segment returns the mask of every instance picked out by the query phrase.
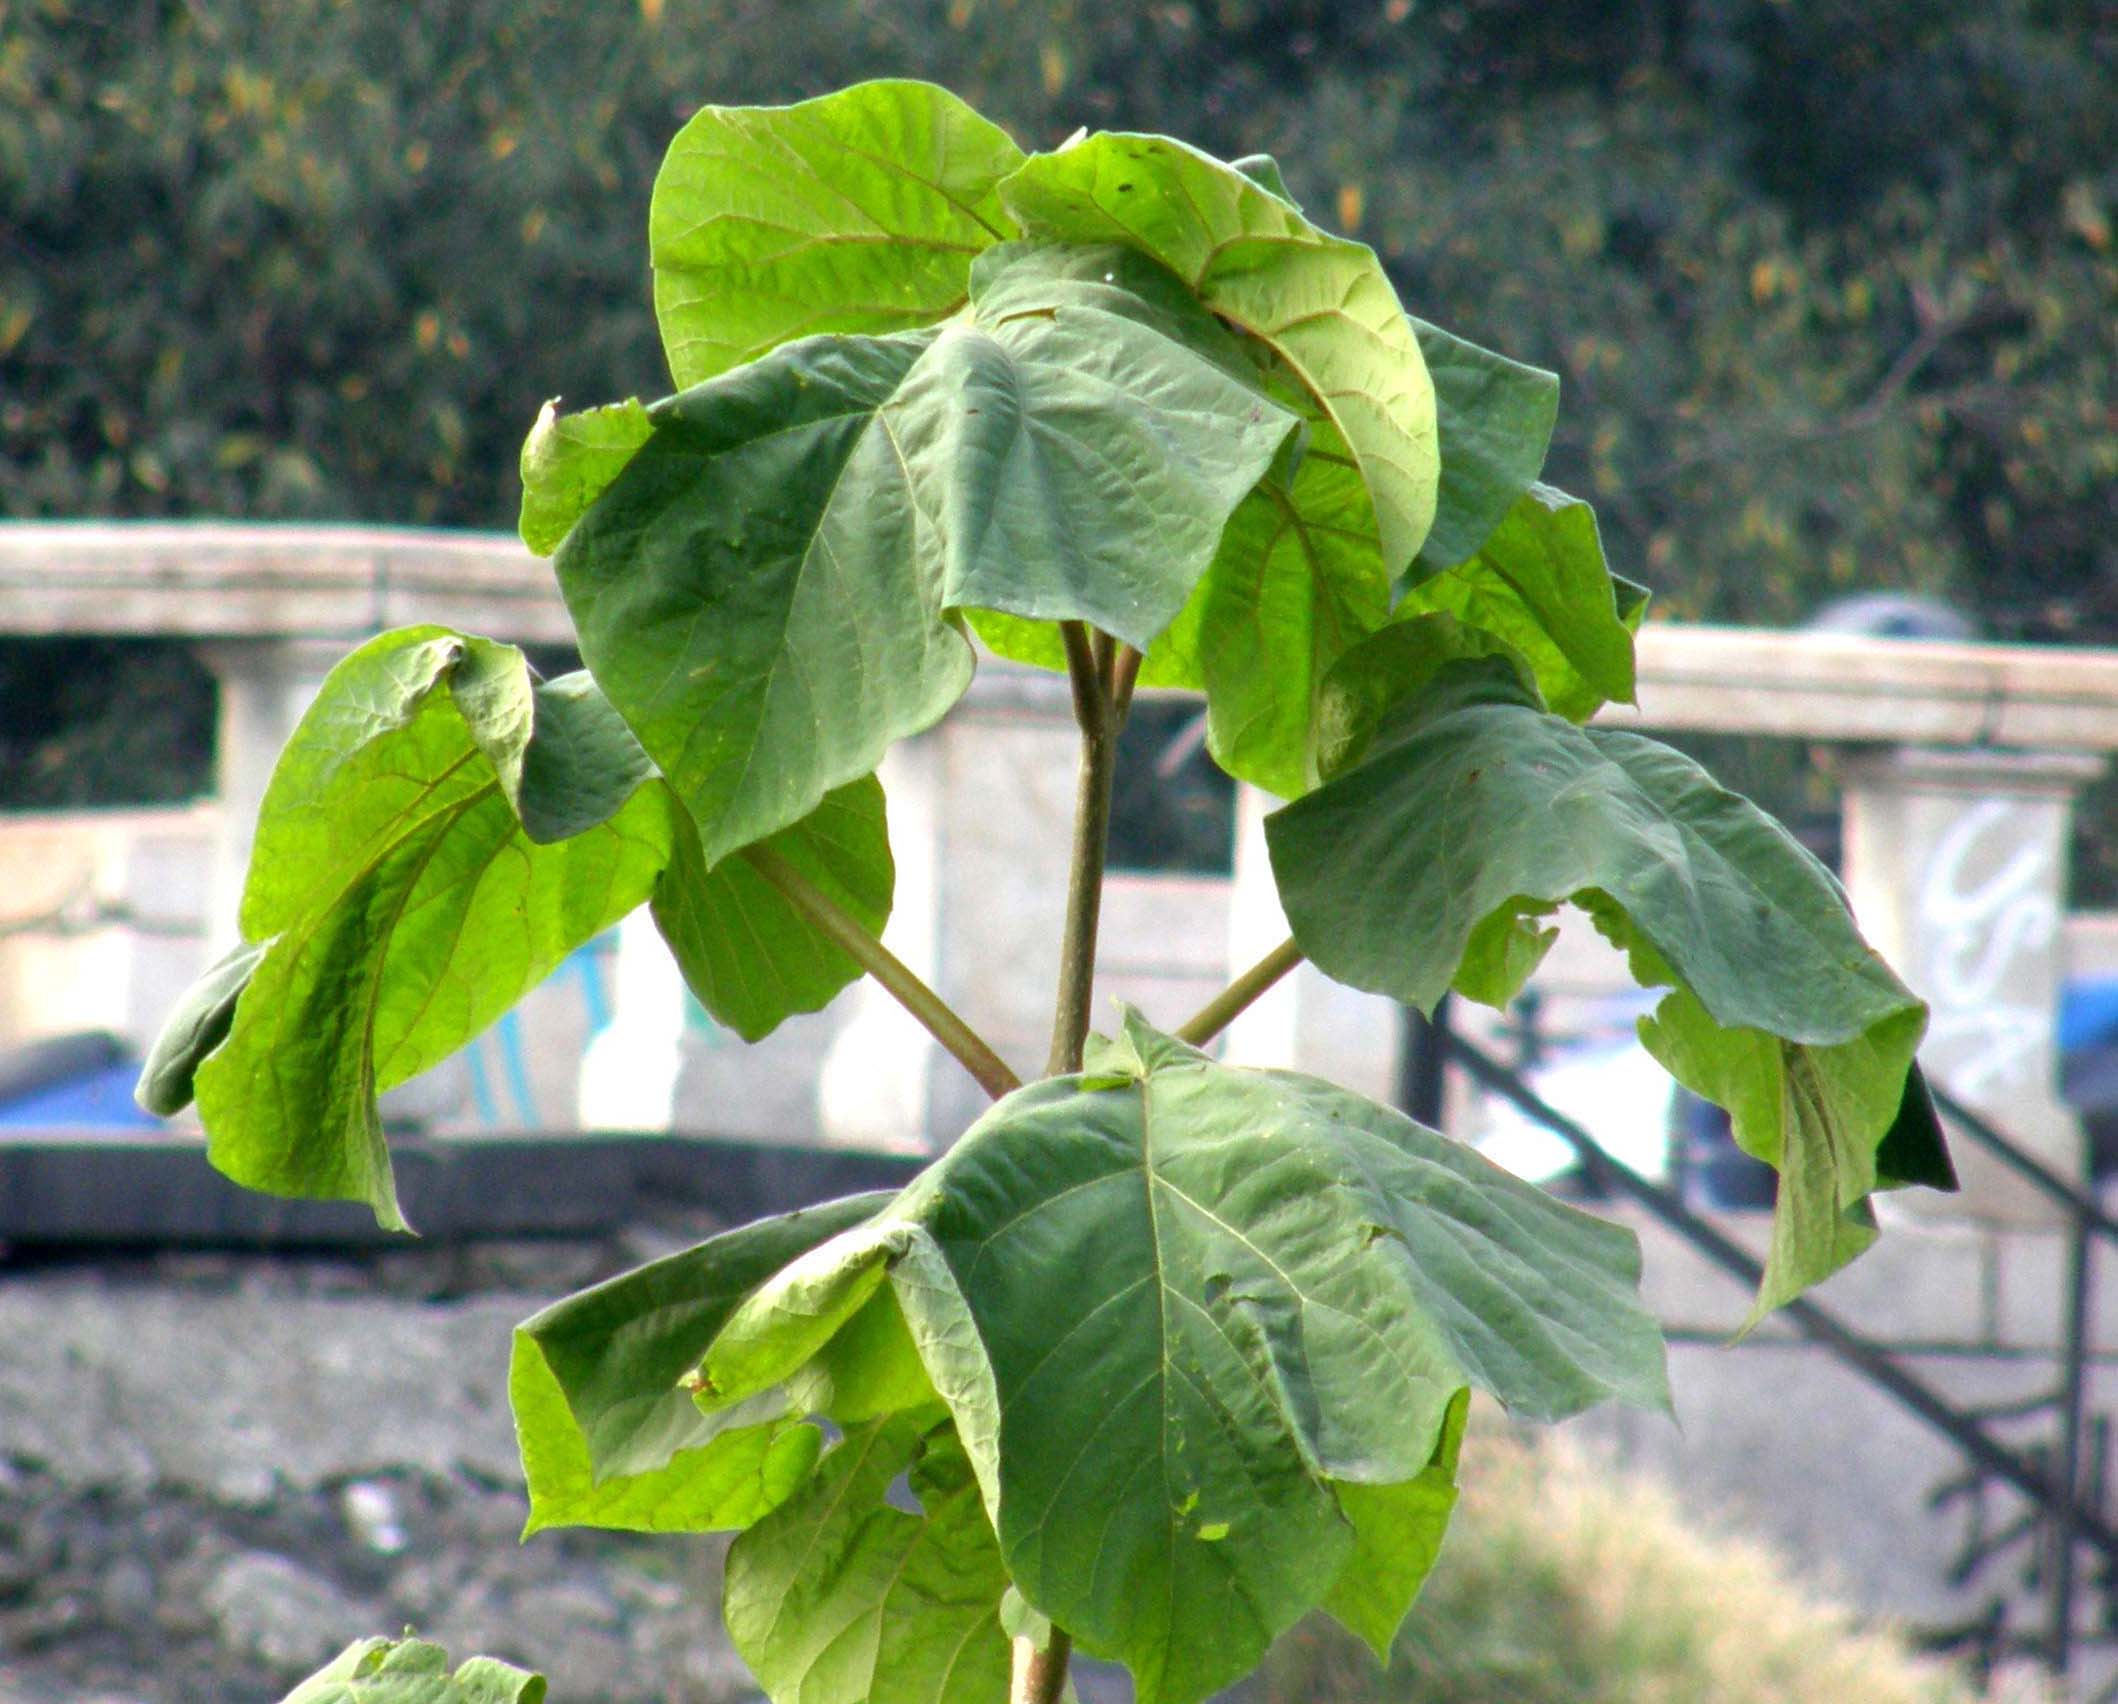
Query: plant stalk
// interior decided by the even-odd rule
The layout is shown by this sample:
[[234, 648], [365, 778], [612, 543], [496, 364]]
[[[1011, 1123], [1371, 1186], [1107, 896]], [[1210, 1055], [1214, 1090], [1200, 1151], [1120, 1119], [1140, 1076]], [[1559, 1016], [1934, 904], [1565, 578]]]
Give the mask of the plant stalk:
[[1077, 720], [1082, 737], [1067, 904], [1048, 1075], [1064, 1074], [1080, 1069], [1091, 1019], [1095, 956], [1110, 817], [1112, 785], [1120, 720], [1115, 707], [1112, 676], [1115, 660], [1110, 641], [1100, 633], [1091, 637], [1079, 622], [1063, 623]]
[[879, 940], [775, 850], [760, 843], [744, 849], [740, 855], [815, 926], [873, 976], [995, 1100], [1021, 1086], [1020, 1079], [974, 1029]]
[[1054, 1627], [1048, 1645], [1041, 1648], [1029, 1637], [1017, 1637], [1013, 1642], [1013, 1660], [1009, 1704], [1057, 1704], [1063, 1695], [1070, 1652], [1070, 1637], [1064, 1632]]
[[[1091, 1019], [1095, 961], [1117, 745], [1139, 663], [1139, 654], [1079, 622], [1062, 622], [1076, 719], [1082, 738], [1067, 904], [1048, 1075], [1080, 1070]], [[1071, 1648], [1069, 1635], [1053, 1626], [1044, 1645], [1027, 1636], [1014, 1639], [1009, 1704], [1057, 1704], [1064, 1695]]]
[[1240, 975], [1174, 1032], [1178, 1039], [1201, 1047], [1218, 1035], [1239, 1015], [1302, 961], [1305, 956], [1291, 936], [1273, 949], [1248, 970]]

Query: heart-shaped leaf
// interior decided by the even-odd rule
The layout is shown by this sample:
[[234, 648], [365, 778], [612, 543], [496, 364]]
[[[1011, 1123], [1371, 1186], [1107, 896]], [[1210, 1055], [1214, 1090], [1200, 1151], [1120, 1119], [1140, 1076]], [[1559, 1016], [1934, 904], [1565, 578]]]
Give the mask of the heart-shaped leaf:
[[951, 611], [976, 606], [1035, 620], [1082, 619], [1144, 648], [1175, 615], [1211, 559], [1228, 514], [1265, 472], [1296, 423], [1211, 352], [1191, 347], [1180, 291], [1152, 300], [1119, 286], [1115, 259], [1091, 257], [1110, 283], [1037, 247], [1009, 247], [979, 263], [970, 314], [940, 329], [886, 338], [816, 338], [791, 345], [648, 410], [652, 435], [569, 531], [556, 562], [586, 660], [694, 816], [706, 865], [803, 819], [830, 790], [869, 775], [891, 741], [929, 726], [965, 688], [972, 660]]

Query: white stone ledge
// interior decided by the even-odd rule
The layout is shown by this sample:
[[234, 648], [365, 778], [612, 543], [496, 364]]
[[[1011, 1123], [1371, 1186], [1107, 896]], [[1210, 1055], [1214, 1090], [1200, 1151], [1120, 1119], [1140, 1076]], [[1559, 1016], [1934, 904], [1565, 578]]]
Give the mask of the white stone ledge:
[[1638, 636], [1639, 708], [1613, 707], [1602, 714], [1603, 724], [1705, 732], [1735, 732], [1817, 740], [2094, 751], [2118, 750], [2118, 650], [1965, 643], [1650, 623]]
[[[549, 567], [509, 535], [344, 525], [84, 521], [0, 523], [0, 633], [87, 633], [181, 637], [350, 636], [430, 620], [529, 642], [568, 643], [573, 633]], [[1638, 637], [1640, 705], [1606, 711], [1607, 725], [1761, 734], [1819, 740], [2086, 751], [2118, 750], [2118, 652], [1649, 623]], [[1056, 678], [1001, 667], [977, 694], [983, 704], [1050, 711], [1064, 701]]]

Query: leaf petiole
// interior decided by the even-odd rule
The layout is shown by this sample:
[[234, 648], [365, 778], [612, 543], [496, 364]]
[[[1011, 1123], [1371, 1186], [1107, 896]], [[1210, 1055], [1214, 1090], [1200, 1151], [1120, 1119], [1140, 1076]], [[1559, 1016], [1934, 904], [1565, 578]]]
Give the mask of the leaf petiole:
[[1232, 1021], [1303, 960], [1305, 955], [1290, 936], [1237, 978], [1174, 1032], [1179, 1039], [1200, 1047], [1221, 1033]]
[[1048, 1074], [1057, 1075], [1079, 1070], [1090, 1025], [1094, 969], [1118, 733], [1123, 719], [1115, 698], [1120, 662], [1114, 640], [1073, 620], [1062, 624], [1081, 746], [1067, 905]]
[[815, 926], [871, 974], [972, 1076], [995, 1100], [1021, 1086], [1021, 1080], [981, 1036], [930, 987], [780, 853], [761, 843], [744, 848], [740, 855]]

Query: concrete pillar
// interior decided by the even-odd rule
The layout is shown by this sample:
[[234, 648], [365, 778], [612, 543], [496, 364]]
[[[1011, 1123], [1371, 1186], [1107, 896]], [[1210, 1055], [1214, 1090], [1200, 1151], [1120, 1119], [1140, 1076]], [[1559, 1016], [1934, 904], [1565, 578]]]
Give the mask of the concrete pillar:
[[[1026, 1080], [1042, 1074], [1048, 1051], [1066, 898], [1079, 746], [1068, 684], [1062, 676], [984, 659], [966, 698], [938, 728], [938, 880], [934, 986]], [[946, 1147], [986, 1108], [987, 1098], [956, 1060], [938, 1052], [930, 1056], [930, 1126], [937, 1145]], [[1094, 1027], [1108, 1031], [1113, 1015], [1100, 982], [1091, 1016]]]
[[[1845, 881], [1863, 931], [1934, 1011], [1921, 1059], [1932, 1080], [2069, 1179], [2083, 1175], [2079, 1121], [2058, 1098], [2055, 1024], [2063, 961], [2061, 927], [2074, 802], [2081, 788], [2102, 771], [2103, 759], [2080, 754], [1902, 747], [1845, 754], [1837, 764], [1844, 784]], [[1953, 1149], [1964, 1188], [1956, 1198], [1920, 1194], [1919, 1210], [1983, 1219], [2028, 1222], [2052, 1217], [2051, 1205], [1981, 1152], [1960, 1141]]]
[[[939, 1049], [928, 1034], [873, 978], [862, 977], [844, 996], [846, 1016], [824, 1059], [818, 1082], [818, 1125], [827, 1143], [890, 1151], [922, 1152], [930, 1148], [930, 1073], [936, 1069]], [[879, 773], [885, 791], [895, 878], [892, 912], [882, 938], [889, 950], [930, 986], [934, 984], [939, 930], [942, 751], [937, 733], [898, 742], [884, 757]]]
[[235, 942], [241, 894], [261, 803], [281, 749], [318, 692], [326, 673], [352, 649], [352, 641], [300, 638], [220, 640], [198, 646], [197, 653], [218, 683], [217, 784], [220, 814], [208, 915], [210, 953], [217, 955]]
[[580, 1127], [590, 1130], [667, 1131], [677, 1123], [677, 1092], [683, 1061], [687, 990], [681, 971], [645, 905], [619, 922], [610, 995], [610, 1021], [588, 1039], [582, 1055], [576, 1095]]

